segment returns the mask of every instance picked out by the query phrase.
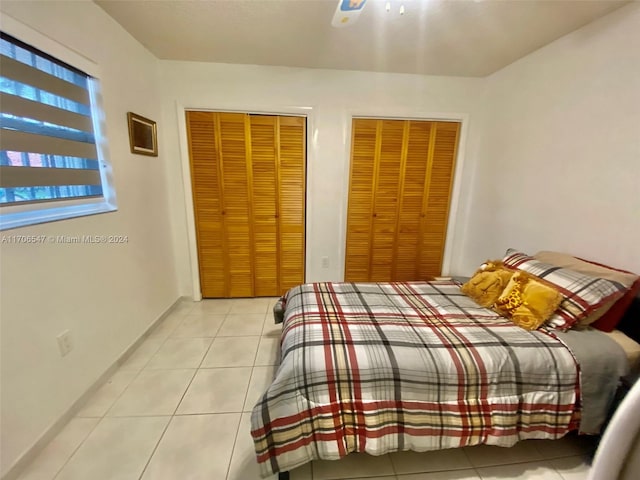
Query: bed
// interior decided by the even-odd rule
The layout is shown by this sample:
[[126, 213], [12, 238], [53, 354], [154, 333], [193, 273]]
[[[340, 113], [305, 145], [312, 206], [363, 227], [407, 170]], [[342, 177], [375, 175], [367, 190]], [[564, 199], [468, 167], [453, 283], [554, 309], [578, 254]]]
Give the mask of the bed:
[[282, 311], [281, 362], [272, 383], [252, 411], [251, 425], [258, 463], [263, 476], [286, 472], [315, 459], [339, 459], [355, 451], [376, 455], [405, 450], [420, 452], [484, 444], [508, 447], [523, 439], [556, 439], [573, 430], [596, 434], [604, 422], [619, 379], [629, 371], [628, 358], [615, 340], [591, 328], [561, 332], [547, 327], [529, 331], [464, 294], [458, 281], [387, 283], [315, 283], [296, 286], [283, 297], [275, 310]]

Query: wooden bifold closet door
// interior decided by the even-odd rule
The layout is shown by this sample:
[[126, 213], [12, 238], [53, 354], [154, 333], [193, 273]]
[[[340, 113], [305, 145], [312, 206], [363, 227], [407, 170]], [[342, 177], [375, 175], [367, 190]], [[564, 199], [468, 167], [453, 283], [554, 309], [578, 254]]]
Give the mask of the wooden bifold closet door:
[[304, 281], [305, 191], [305, 118], [297, 117], [192, 111], [187, 111], [186, 118], [189, 144], [193, 197], [202, 295], [206, 298], [228, 297], [276, 296]]
[[345, 281], [373, 282], [424, 280], [439, 275], [441, 271], [451, 192], [460, 124], [455, 122], [367, 119], [354, 119], [352, 127], [352, 146], [345, 268]]

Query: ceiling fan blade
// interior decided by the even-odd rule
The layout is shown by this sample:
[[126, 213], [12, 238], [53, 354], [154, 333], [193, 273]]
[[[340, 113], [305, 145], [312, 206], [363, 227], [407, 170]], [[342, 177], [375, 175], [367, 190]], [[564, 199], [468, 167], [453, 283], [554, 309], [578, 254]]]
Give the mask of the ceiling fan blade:
[[332, 26], [340, 28], [353, 24], [358, 18], [365, 5], [367, 0], [338, 0], [338, 4], [332, 20]]

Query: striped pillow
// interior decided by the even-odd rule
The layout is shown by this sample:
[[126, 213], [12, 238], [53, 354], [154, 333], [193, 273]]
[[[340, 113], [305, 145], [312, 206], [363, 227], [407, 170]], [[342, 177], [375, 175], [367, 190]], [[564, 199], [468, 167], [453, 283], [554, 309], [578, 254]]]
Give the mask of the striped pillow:
[[608, 302], [612, 302], [623, 296], [626, 289], [622, 284], [609, 280], [591, 276], [568, 269], [541, 262], [532, 257], [514, 249], [508, 249], [503, 260], [505, 266], [514, 269], [525, 271], [546, 281], [556, 286], [564, 298], [559, 307], [546, 323], [549, 326], [563, 330], [567, 330], [594, 311]]

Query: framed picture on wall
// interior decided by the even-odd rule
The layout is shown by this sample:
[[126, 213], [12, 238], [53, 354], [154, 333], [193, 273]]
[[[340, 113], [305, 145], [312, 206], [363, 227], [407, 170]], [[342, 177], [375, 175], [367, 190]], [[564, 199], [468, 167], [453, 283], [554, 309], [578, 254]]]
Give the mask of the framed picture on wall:
[[155, 121], [149, 119], [131, 112], [127, 113], [130, 144], [130, 149], [132, 153], [151, 156], [158, 156], [157, 137], [157, 126]]

